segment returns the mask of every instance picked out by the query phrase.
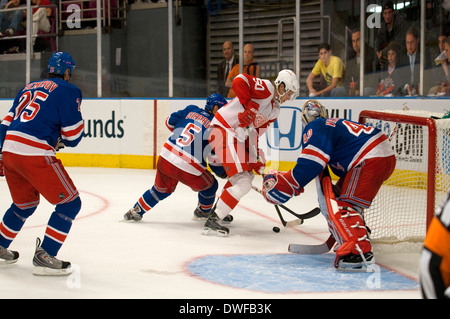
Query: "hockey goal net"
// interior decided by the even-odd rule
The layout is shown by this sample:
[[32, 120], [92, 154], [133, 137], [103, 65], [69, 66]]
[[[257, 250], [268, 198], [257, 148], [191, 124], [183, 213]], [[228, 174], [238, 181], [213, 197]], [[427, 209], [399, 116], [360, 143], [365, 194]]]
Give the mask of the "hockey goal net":
[[389, 138], [397, 159], [395, 170], [390, 179], [385, 182], [368, 210], [366, 210], [364, 215], [367, 225], [371, 230], [371, 239], [376, 243], [395, 243], [405, 241], [411, 242], [418, 241], [423, 242], [427, 228], [436, 210], [444, 199], [446, 194], [450, 189], [450, 119], [442, 119], [445, 113], [435, 113], [426, 111], [406, 110], [385, 110], [381, 111], [361, 111], [359, 119], [360, 123], [365, 123], [382, 130]]

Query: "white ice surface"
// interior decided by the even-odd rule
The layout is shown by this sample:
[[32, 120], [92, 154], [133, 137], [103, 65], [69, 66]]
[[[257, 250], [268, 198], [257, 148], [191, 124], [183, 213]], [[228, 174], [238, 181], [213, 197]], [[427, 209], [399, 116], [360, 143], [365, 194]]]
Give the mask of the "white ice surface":
[[[370, 291], [319, 293], [270, 293], [232, 287], [207, 281], [191, 274], [185, 267], [189, 262], [200, 257], [210, 255], [261, 254], [288, 254], [287, 248], [290, 243], [303, 243], [318, 244], [323, 242], [329, 235], [324, 218], [320, 215], [294, 228], [283, 228], [272, 205], [266, 203], [259, 193], [252, 191], [244, 197], [233, 212], [234, 220], [230, 227], [230, 236], [222, 238], [201, 235], [204, 222], [192, 221], [192, 215], [197, 203], [197, 195], [181, 183], [172, 196], [161, 202], [138, 223], [121, 222], [123, 215], [154, 182], [155, 170], [92, 168], [67, 167], [68, 171], [80, 192], [83, 205], [67, 239], [59, 253], [58, 258], [71, 261], [75, 273], [69, 277], [40, 277], [32, 275], [32, 261], [36, 237], [42, 238], [47, 221], [53, 208], [44, 198], [34, 215], [28, 219], [24, 227], [9, 248], [20, 252], [19, 261], [15, 264], [0, 267], [0, 299], [9, 298], [115, 298], [188, 299], [219, 298], [223, 299], [260, 298], [420, 298], [420, 290]], [[417, 281], [417, 268], [420, 249], [416, 246], [376, 248], [377, 263]], [[315, 186], [312, 182], [302, 195], [289, 201], [286, 205], [298, 213], [305, 212], [317, 206]], [[5, 179], [0, 178], [1, 209], [5, 211], [12, 204]], [[260, 187], [262, 178], [256, 177], [253, 185]], [[272, 231], [274, 225], [282, 228], [279, 234]], [[284, 213], [286, 221], [293, 218], [288, 214]], [[225, 181], [220, 180], [220, 190]]]

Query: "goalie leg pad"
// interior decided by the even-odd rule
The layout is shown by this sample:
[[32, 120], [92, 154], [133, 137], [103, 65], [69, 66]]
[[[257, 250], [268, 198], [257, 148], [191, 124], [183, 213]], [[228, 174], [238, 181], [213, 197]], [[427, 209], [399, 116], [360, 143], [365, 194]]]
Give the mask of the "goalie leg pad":
[[[351, 204], [344, 202], [336, 201], [332, 188], [331, 180], [328, 176], [322, 179], [323, 193], [325, 198], [327, 209], [327, 219], [330, 230], [335, 238], [339, 245], [336, 251], [335, 267], [338, 268], [343, 258], [352, 254], [360, 257], [367, 267], [367, 261], [366, 261], [368, 254], [371, 254], [372, 247], [365, 224], [361, 215], [358, 211], [353, 208]], [[373, 260], [373, 254], [370, 259]]]

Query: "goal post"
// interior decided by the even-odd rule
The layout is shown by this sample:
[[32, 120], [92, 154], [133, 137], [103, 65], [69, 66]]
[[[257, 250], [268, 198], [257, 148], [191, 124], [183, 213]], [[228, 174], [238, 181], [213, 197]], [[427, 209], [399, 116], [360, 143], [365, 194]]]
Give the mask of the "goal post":
[[393, 110], [373, 111], [365, 110], [360, 113], [359, 121], [380, 129], [388, 136], [392, 145], [397, 161], [395, 170], [391, 177], [385, 182], [370, 207], [365, 213], [366, 222], [372, 233], [372, 240], [382, 242], [415, 241], [423, 241], [429, 224], [436, 210], [450, 189], [450, 119], [442, 119], [445, 113], [409, 110]]

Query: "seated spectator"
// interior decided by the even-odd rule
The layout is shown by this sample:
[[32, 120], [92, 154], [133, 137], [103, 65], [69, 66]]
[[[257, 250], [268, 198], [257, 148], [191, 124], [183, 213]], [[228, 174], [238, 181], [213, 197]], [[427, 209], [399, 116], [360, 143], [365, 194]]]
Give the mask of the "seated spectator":
[[420, 72], [420, 63], [419, 40], [419, 33], [418, 29], [412, 26], [407, 29], [406, 34], [405, 40], [406, 46], [406, 55], [403, 55], [400, 60], [400, 65], [402, 65], [405, 70], [405, 74], [403, 91], [408, 95], [414, 96], [423, 93], [419, 92]]
[[[260, 70], [258, 65], [254, 60], [254, 48], [252, 44], [246, 44], [243, 49], [243, 56], [244, 64], [242, 73], [248, 74], [256, 77], [260, 77]], [[227, 98], [233, 98], [237, 96], [234, 91], [231, 87], [234, 79], [239, 73], [239, 64], [235, 64], [231, 70], [228, 76], [225, 84], [229, 89]]]
[[378, 59], [378, 63], [381, 68], [387, 63], [386, 56], [387, 58], [387, 47], [390, 42], [395, 41], [401, 45], [401, 53], [405, 47], [404, 42], [407, 26], [407, 25], [403, 17], [394, 9], [394, 5], [393, 1], [388, 0], [390, 1], [386, 1], [382, 8], [382, 13], [383, 19], [382, 19], [380, 28], [377, 31], [375, 42], [375, 48]]
[[[351, 36], [353, 49], [349, 55], [345, 67], [345, 74], [343, 84], [343, 86], [335, 89], [335, 96], [360, 96], [360, 90], [359, 86], [360, 82], [360, 30], [353, 31]], [[366, 44], [365, 49], [364, 74], [366, 74], [374, 72], [376, 59], [375, 50]], [[377, 94], [375, 88], [376, 84], [371, 82], [369, 78], [365, 78], [363, 97]]]
[[[342, 84], [344, 73], [344, 62], [338, 57], [332, 55], [331, 49], [329, 43], [321, 43], [318, 49], [319, 58], [310, 74], [309, 75], [306, 81], [309, 92], [309, 96], [335, 96], [340, 89], [336, 90], [338, 88], [342, 86]], [[316, 89], [313, 84], [313, 80], [321, 75], [322, 75], [326, 82], [326, 86]]]
[[448, 65], [450, 61], [450, 37], [447, 37], [445, 42], [444, 45], [444, 51], [447, 58], [446, 60], [442, 61], [442, 65], [445, 75], [445, 80], [441, 81], [441, 82], [437, 89], [436, 95], [439, 96], [450, 96], [450, 73], [448, 69]]
[[447, 95], [447, 83], [450, 79], [450, 75], [448, 69], [448, 64], [447, 60], [448, 58], [446, 54], [445, 45], [448, 39], [447, 35], [443, 33], [438, 38], [438, 46], [437, 51], [430, 52], [431, 57], [434, 59], [434, 63], [429, 71], [430, 76], [429, 83], [433, 86], [429, 89], [428, 94], [430, 96], [443, 96]]
[[[32, 44], [34, 45], [36, 41], [36, 37], [39, 31], [49, 32], [51, 28], [50, 22], [48, 18], [52, 13], [52, 9], [49, 7], [40, 7], [38, 8], [33, 8], [32, 11]], [[48, 6], [51, 4], [49, 0], [31, 0], [32, 6]], [[24, 11], [24, 16], [26, 16], [26, 11]]]
[[388, 64], [384, 66], [384, 70], [382, 71], [383, 77], [378, 85], [377, 96], [394, 96], [403, 95], [402, 84], [404, 82], [402, 74], [398, 67], [398, 57], [401, 50], [401, 46], [397, 41], [392, 41], [387, 48], [387, 56]]
[[[16, 32], [21, 27], [20, 23], [22, 22], [23, 18], [23, 10], [16, 10], [12, 11], [0, 11], [0, 37], [7, 36], [13, 36]], [[9, 1], [5, 0], [1, 0], [0, 5], [0, 9], [10, 9], [21, 6], [20, 0], [11, 0]]]

